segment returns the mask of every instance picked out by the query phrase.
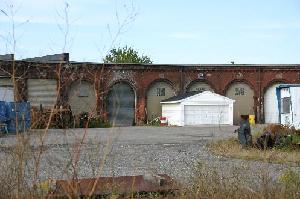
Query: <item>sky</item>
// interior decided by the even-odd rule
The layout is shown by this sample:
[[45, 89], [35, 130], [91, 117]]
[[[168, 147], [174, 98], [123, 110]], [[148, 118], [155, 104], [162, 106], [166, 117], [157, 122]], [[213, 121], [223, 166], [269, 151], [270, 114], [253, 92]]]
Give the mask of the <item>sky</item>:
[[[157, 64], [228, 64], [232, 61], [239, 64], [300, 64], [300, 0], [5, 0], [4, 0], [0, 0], [0, 54], [10, 53], [14, 51], [12, 45], [12, 24], [11, 16], [14, 16], [16, 48], [15, 55], [17, 59], [40, 56], [65, 52], [70, 52], [70, 60], [81, 61], [102, 62], [102, 58], [108, 53], [111, 48], [127, 46], [133, 47], [141, 54], [149, 56]], [[12, 10], [15, 14], [10, 14]]]

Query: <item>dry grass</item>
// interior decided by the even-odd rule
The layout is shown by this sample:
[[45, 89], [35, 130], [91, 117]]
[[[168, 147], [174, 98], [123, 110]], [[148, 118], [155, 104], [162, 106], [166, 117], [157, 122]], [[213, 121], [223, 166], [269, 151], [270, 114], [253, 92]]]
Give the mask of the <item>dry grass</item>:
[[[195, 170], [193, 185], [181, 192], [182, 198], [216, 198], [220, 199], [235, 198], [244, 198], [253, 199], [260, 198], [264, 199], [271, 198], [269, 199], [300, 198], [300, 173], [292, 170], [288, 170], [284, 171], [277, 183], [271, 182], [268, 168], [256, 173], [250, 173], [241, 165], [228, 172], [226, 175], [220, 173], [218, 169], [204, 164], [199, 163], [199, 164]], [[261, 180], [256, 183], [252, 181], [253, 177], [256, 177]]]
[[236, 138], [232, 138], [225, 140], [221, 140], [213, 142], [208, 145], [208, 149], [214, 154], [232, 158], [236, 158], [248, 160], [257, 160], [269, 162], [274, 163], [295, 163], [300, 166], [300, 150], [291, 150], [275, 149], [277, 148], [266, 150], [260, 150], [256, 148], [253, 148], [243, 149]]

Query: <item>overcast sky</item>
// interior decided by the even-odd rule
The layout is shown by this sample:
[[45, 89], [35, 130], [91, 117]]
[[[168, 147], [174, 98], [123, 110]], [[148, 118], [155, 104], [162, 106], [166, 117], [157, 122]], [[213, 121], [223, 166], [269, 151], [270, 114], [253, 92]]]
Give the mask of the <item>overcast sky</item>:
[[10, 53], [11, 49], [9, 33], [11, 32], [11, 22], [5, 14], [9, 15], [10, 10], [9, 5], [14, 4], [14, 9], [18, 10], [14, 17], [16, 26], [16, 58], [24, 58], [57, 53], [62, 53], [64, 46], [64, 33], [68, 27], [64, 22], [64, 10], [67, 1], [68, 6], [67, 11], [69, 18], [69, 31], [67, 38], [66, 52], [70, 53], [71, 60], [78, 61], [90, 61], [101, 62], [103, 57], [111, 47], [115, 47], [127, 45], [133, 47], [141, 53], [150, 56], [154, 63], [189, 64], [223, 64], [232, 61], [245, 64], [250, 63], [275, 64], [300, 63], [300, 0], [132, 0], [22, 0], [0, 0], [0, 9], [5, 11], [0, 13], [0, 54]]

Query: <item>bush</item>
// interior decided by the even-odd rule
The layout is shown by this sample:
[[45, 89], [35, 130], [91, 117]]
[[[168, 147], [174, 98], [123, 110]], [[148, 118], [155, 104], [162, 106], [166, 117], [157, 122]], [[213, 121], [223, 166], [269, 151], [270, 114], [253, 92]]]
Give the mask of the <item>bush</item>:
[[89, 118], [89, 113], [85, 112], [84, 112], [80, 114], [79, 113], [78, 119], [79, 117], [79, 125], [75, 125], [78, 126], [80, 128], [85, 128], [88, 122]]
[[160, 118], [158, 117], [154, 118], [152, 120], [148, 121], [147, 125], [152, 126], [160, 126], [161, 122], [160, 124]]
[[[74, 126], [74, 119], [72, 113], [73, 112], [66, 112], [68, 111], [62, 112], [55, 110], [54, 109], [49, 126], [49, 128], [73, 128]], [[33, 108], [31, 111], [31, 128], [34, 129], [45, 129], [47, 126], [51, 114], [51, 110], [49, 109], [38, 110]]]
[[111, 124], [108, 122], [104, 120], [101, 117], [97, 116], [99, 117], [94, 117], [90, 118], [90, 120], [88, 124], [88, 128], [107, 128], [111, 127]]
[[291, 126], [282, 125], [278, 125], [272, 124], [273, 125], [268, 125], [264, 130], [262, 135], [256, 139], [256, 147], [262, 149], [273, 148], [290, 149], [294, 149], [300, 146], [300, 131]]
[[107, 128], [111, 127], [111, 124], [107, 121], [106, 121], [99, 116], [93, 116], [89, 117], [89, 113], [85, 112], [84, 112], [76, 116], [75, 117], [75, 128]]

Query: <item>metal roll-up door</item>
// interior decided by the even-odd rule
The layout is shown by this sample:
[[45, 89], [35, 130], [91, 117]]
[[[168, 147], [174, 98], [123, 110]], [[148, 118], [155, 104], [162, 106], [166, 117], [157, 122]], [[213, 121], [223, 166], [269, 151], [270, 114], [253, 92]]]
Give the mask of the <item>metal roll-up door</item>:
[[154, 120], [153, 119], [161, 116], [162, 112], [162, 107], [160, 103], [162, 100], [167, 99], [174, 96], [175, 95], [175, 91], [173, 90], [172, 86], [165, 82], [156, 82], [150, 87], [147, 93], [147, 117], [148, 121]]
[[229, 105], [186, 105], [184, 108], [184, 117], [185, 125], [196, 125], [211, 124], [215, 125], [224, 124], [229, 124]]
[[135, 119], [135, 95], [134, 91], [128, 84], [124, 82], [121, 82], [114, 85], [113, 85], [108, 94], [108, 115], [110, 123], [114, 126], [130, 126], [134, 125]]
[[68, 95], [68, 102], [71, 107], [72, 112], [75, 116], [84, 112], [91, 113], [95, 113], [96, 111], [96, 94], [94, 88], [94, 87], [91, 83], [84, 81], [79, 81], [72, 83]]
[[279, 123], [279, 116], [278, 103], [276, 93], [276, 87], [280, 85], [281, 84], [274, 84], [267, 89], [264, 95], [264, 113], [265, 123]]
[[0, 101], [2, 101], [13, 102], [14, 100], [14, 92], [13, 83], [11, 78], [0, 78]]
[[40, 105], [41, 105], [46, 108], [50, 108], [54, 106], [56, 104], [57, 98], [57, 80], [53, 79], [28, 79], [27, 82], [27, 90], [28, 102], [29, 100], [31, 106], [36, 107], [40, 107]]
[[250, 86], [244, 83], [233, 83], [228, 89], [226, 93], [226, 96], [230, 98], [235, 100], [234, 106], [234, 110], [233, 123], [236, 125], [238, 125], [241, 119], [240, 120], [240, 115], [254, 115], [254, 92], [250, 87]]
[[195, 82], [193, 83], [188, 87], [187, 92], [195, 91], [200, 92], [206, 91], [210, 91], [214, 92], [212, 88], [210, 87], [211, 86], [203, 82]]

